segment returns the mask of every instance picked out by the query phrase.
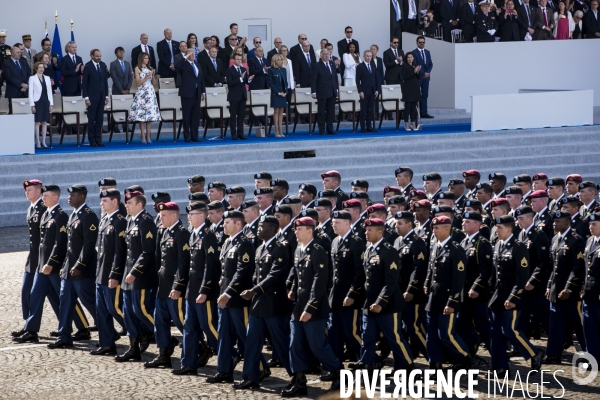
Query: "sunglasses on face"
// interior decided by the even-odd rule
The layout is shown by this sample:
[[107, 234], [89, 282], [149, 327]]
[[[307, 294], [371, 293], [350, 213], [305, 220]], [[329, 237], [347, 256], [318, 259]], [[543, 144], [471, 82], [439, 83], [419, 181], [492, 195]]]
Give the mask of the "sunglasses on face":
[[301, 38], [302, 41], [303, 39], [303, 41], [308, 39], [306, 38]]
[[398, 44], [400, 42], [395, 41], [397, 42], [392, 42], [392, 44]]
[[346, 33], [353, 33], [353, 31], [346, 31]]

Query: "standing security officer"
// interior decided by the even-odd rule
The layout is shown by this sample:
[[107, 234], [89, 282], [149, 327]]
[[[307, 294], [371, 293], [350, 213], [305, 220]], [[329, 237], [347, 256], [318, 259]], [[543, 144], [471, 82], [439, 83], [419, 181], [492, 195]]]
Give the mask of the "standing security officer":
[[363, 266], [365, 244], [363, 240], [353, 234], [350, 228], [352, 217], [347, 211], [333, 211], [333, 231], [338, 235], [331, 245], [331, 264], [333, 272], [333, 285], [329, 294], [329, 303], [331, 310], [328, 331], [328, 341], [335, 355], [342, 364], [345, 360], [344, 351], [344, 342], [352, 358], [358, 359], [362, 343], [360, 331], [362, 317], [360, 312], [365, 300], [364, 290], [365, 272]]
[[[183, 329], [183, 343], [181, 357], [181, 369], [171, 371], [176, 375], [197, 375], [197, 367], [204, 367], [213, 354], [217, 354], [218, 344], [218, 313], [216, 301], [219, 295], [219, 288], [218, 283], [221, 271], [218, 248], [218, 241], [215, 235], [208, 226], [207, 217], [208, 208], [204, 202], [197, 202], [186, 207], [189, 221], [192, 228], [189, 242], [191, 263], [186, 294], [186, 308]], [[205, 335], [208, 345], [203, 341]]]
[[519, 328], [518, 322], [522, 307], [524, 288], [528, 278], [529, 256], [526, 245], [520, 242], [514, 234], [515, 226], [515, 218], [509, 215], [505, 215], [494, 219], [498, 240], [494, 248], [494, 272], [491, 278], [491, 284], [493, 293], [489, 303], [492, 327], [491, 334], [491, 347], [492, 367], [499, 377], [510, 376], [509, 367], [509, 357], [507, 353], [507, 342], [509, 341], [522, 356], [527, 360], [531, 358], [531, 370], [540, 370], [545, 351], [537, 348], [530, 343], [528, 337]]
[[[73, 319], [78, 298], [91, 315], [96, 318], [95, 288], [94, 281], [96, 274], [97, 254], [95, 246], [97, 241], [99, 221], [97, 215], [85, 204], [87, 189], [84, 185], [78, 184], [68, 188], [69, 195], [68, 202], [74, 209], [69, 219], [67, 228], [68, 234], [68, 242], [67, 255], [63, 266], [60, 272], [61, 282], [59, 317], [59, 337], [56, 342], [47, 345], [52, 349], [56, 348], [71, 347], [74, 339], [71, 335]], [[81, 335], [85, 338], [90, 339], [89, 331]]]
[[600, 341], [597, 340], [600, 336], [600, 213], [596, 212], [589, 215], [588, 219], [590, 224], [591, 237], [587, 240], [584, 257], [586, 264], [585, 283], [580, 295], [583, 300], [582, 310], [583, 318], [583, 329], [586, 341], [586, 351], [596, 358], [596, 360], [600, 360]]
[[437, 243], [431, 246], [428, 272], [424, 286], [425, 293], [430, 297], [426, 306], [428, 327], [427, 336], [427, 349], [431, 369], [440, 369], [444, 360], [443, 346], [452, 351], [459, 363], [454, 365], [453, 369], [468, 368], [471, 360], [467, 347], [459, 335], [455, 334], [456, 315], [460, 310], [465, 279], [465, 267], [467, 259], [464, 249], [450, 238], [452, 220], [446, 216], [440, 216], [433, 219], [431, 224]]
[[581, 322], [580, 307], [580, 298], [577, 294], [581, 292], [583, 285], [585, 270], [585, 262], [584, 258], [585, 242], [574, 230], [571, 226], [571, 215], [567, 212], [562, 211], [554, 213], [553, 218], [554, 229], [557, 233], [552, 240], [551, 252], [553, 263], [553, 268], [547, 285], [546, 297], [550, 302], [550, 328], [548, 337], [547, 356], [545, 363], [550, 364], [561, 364], [562, 347], [565, 337], [565, 326], [568, 332], [574, 331], [582, 348], [586, 348]]
[[117, 355], [115, 339], [119, 337], [119, 333], [115, 330], [113, 321], [116, 320], [121, 327], [122, 334], [124, 335], [124, 325], [122, 309], [122, 297], [120, 283], [126, 260], [126, 244], [125, 233], [127, 225], [126, 217], [119, 212], [120, 198], [120, 192], [116, 189], [105, 189], [100, 192], [101, 208], [104, 215], [100, 222], [98, 232], [98, 257], [96, 277], [96, 308], [99, 339], [98, 348], [90, 351], [91, 355]]
[[425, 242], [415, 233], [414, 214], [409, 211], [402, 211], [395, 214], [396, 230], [399, 236], [394, 243], [394, 248], [398, 251], [400, 259], [399, 272], [399, 286], [407, 306], [402, 313], [402, 321], [405, 325], [414, 359], [420, 352], [427, 360], [426, 327], [426, 320], [423, 307], [426, 297], [422, 290], [427, 273], [429, 251]]
[[127, 211], [130, 217], [126, 231], [127, 257], [121, 285], [123, 292], [123, 308], [124, 320], [130, 342], [130, 347], [124, 354], [115, 356], [117, 363], [132, 360], [141, 360], [141, 353], [140, 344], [147, 349], [147, 343], [154, 335], [154, 320], [153, 316], [156, 296], [156, 289], [158, 285], [158, 273], [156, 263], [156, 240], [157, 228], [150, 214], [145, 210], [146, 198], [142, 192], [135, 190], [125, 194], [125, 200]]
[[183, 333], [184, 313], [185, 309], [184, 302], [185, 291], [189, 275], [190, 259], [190, 232], [183, 227], [180, 218], [180, 212], [178, 204], [174, 202], [158, 203], [161, 222], [165, 230], [160, 241], [160, 250], [157, 248], [157, 259], [159, 251], [161, 256], [161, 266], [158, 272], [158, 288], [154, 314], [156, 343], [160, 353], [154, 360], [144, 363], [145, 368], [171, 367], [171, 356], [175, 347], [179, 344], [178, 340], [172, 337], [170, 322], [173, 321], [176, 327]]
[[[243, 380], [233, 385], [234, 389], [253, 389], [261, 387], [259, 382], [271, 373], [260, 372], [260, 366], [262, 357], [261, 353], [265, 338], [265, 330], [269, 332], [274, 353], [285, 355], [289, 354], [289, 337], [287, 331], [289, 320], [287, 313], [286, 279], [289, 274], [290, 264], [286, 246], [276, 240], [276, 233], [279, 228], [279, 223], [274, 216], [262, 216], [259, 225], [258, 232], [259, 238], [265, 242], [256, 249], [255, 260], [256, 267], [252, 277], [253, 288], [241, 292], [241, 297], [252, 302], [249, 319], [244, 357], [244, 362], [242, 374]], [[280, 357], [288, 375], [292, 376], [289, 357]]]

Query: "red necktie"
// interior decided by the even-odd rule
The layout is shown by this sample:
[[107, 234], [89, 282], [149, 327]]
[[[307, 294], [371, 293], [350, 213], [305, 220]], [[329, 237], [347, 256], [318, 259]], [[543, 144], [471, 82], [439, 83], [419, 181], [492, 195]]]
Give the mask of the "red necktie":
[[548, 25], [547, 21], [546, 10], [544, 7], [543, 11], [544, 17], [544, 26], [547, 26]]

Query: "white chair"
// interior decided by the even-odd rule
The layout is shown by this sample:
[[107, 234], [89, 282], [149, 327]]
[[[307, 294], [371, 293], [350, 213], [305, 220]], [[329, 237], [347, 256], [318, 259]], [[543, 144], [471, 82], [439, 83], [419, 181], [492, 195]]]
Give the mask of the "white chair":
[[[158, 130], [156, 140], [159, 140], [161, 130], [163, 122], [173, 122], [173, 140], [177, 141], [181, 131], [182, 125], [182, 117], [181, 100], [178, 94], [178, 89], [160, 89], [158, 98], [159, 104], [159, 110], [161, 115], [161, 119]], [[177, 132], [176, 127], [179, 120], [179, 128]]]
[[85, 140], [86, 129], [83, 132], [83, 136], [80, 143], [80, 126], [87, 127], [88, 121], [86, 104], [84, 99], [80, 96], [74, 96], [70, 97], [62, 97], [62, 106], [63, 126], [62, 126], [60, 143], [62, 145], [64, 137], [66, 125], [76, 125], [77, 129], [77, 146], [79, 147]]
[[353, 113], [354, 117], [352, 123], [352, 129], [354, 133], [358, 124], [358, 114], [360, 111], [360, 99], [358, 91], [356, 86], [340, 86], [339, 89], [339, 94], [338, 103], [339, 107], [337, 124], [336, 131], [338, 131], [342, 116], [343, 113]]
[[[250, 115], [248, 136], [250, 136], [255, 119], [261, 118], [261, 117], [265, 118], [265, 126], [267, 123], [267, 118], [274, 116], [274, 111], [271, 107], [271, 93], [270, 89], [263, 89], [259, 90], [251, 90], [249, 98], [250, 102], [251, 111]], [[269, 126], [269, 132], [266, 136], [270, 135], [272, 124], [272, 117]], [[287, 119], [286, 121], [286, 130], [287, 128]]]
[[404, 104], [402, 101], [402, 92], [400, 84], [394, 85], [382, 85], [381, 90], [381, 98], [382, 110], [379, 123], [379, 129], [381, 129], [382, 123], [385, 113], [390, 112], [396, 112], [396, 130], [398, 130], [401, 118], [401, 114], [400, 111], [404, 110]]
[[300, 115], [308, 115], [309, 119], [309, 133], [313, 133], [317, 120], [318, 108], [317, 99], [312, 98], [311, 87], [305, 88], [296, 88], [292, 99], [292, 103], [295, 107], [295, 118], [293, 130], [292, 132], [295, 133], [296, 128]]
[[455, 29], [451, 31], [452, 44], [453, 43], [461, 43], [462, 41], [462, 30], [460, 29]]
[[159, 89], [175, 89], [176, 87], [175, 78], [159, 78]]
[[113, 141], [112, 140], [115, 124], [124, 122], [125, 124], [126, 145], [130, 142], [128, 141], [129, 127], [129, 112], [131, 108], [134, 98], [132, 94], [123, 94], [121, 95], [111, 95], [111, 101], [110, 103], [111, 107], [110, 112], [112, 117], [112, 121], [110, 133], [109, 142]]
[[214, 87], [210, 88], [206, 88], [205, 108], [206, 112], [204, 122], [204, 139], [206, 137], [208, 126], [208, 120], [219, 120], [220, 124], [220, 139], [224, 138], [227, 132], [228, 122], [230, 118], [229, 104], [227, 100], [227, 88], [223, 87]]
[[9, 102], [7, 98], [1, 97], [0, 100], [0, 115], [5, 115], [9, 114]]
[[28, 98], [20, 98], [16, 99], [12, 99], [10, 100], [12, 107], [12, 114], [30, 114], [32, 113]]

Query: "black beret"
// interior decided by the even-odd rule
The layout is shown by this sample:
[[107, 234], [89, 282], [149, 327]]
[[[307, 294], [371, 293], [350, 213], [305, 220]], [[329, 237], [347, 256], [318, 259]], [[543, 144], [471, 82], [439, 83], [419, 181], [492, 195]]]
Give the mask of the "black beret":
[[211, 201], [207, 206], [209, 211], [210, 210], [217, 210], [224, 209], [224, 204], [220, 201]]
[[581, 204], [581, 202], [579, 198], [575, 196], [566, 196], [561, 199], [561, 203], [563, 204], [572, 203]]
[[287, 204], [301, 204], [302, 201], [301, 200], [298, 196], [290, 196], [283, 199], [282, 203]]
[[334, 211], [332, 215], [332, 218], [338, 219], [342, 219], [352, 221], [352, 216], [350, 213], [350, 212], [343, 210], [339, 211]]
[[[274, 225], [279, 226], [279, 221], [276, 217], [269, 215], [264, 215], [260, 217], [260, 223], [269, 223]], [[255, 178], [258, 179], [262, 179], [260, 178]]]
[[551, 214], [552, 219], [556, 219], [565, 218], [571, 219], [571, 214], [567, 212], [562, 211], [558, 211]]
[[200, 201], [206, 203], [207, 205], [210, 201], [208, 197], [205, 193], [201, 192], [195, 192], [197, 193], [190, 194], [188, 195], [188, 199], [191, 201]]
[[589, 221], [600, 221], [600, 212], [596, 212], [591, 214], [588, 216]]
[[283, 179], [279, 178], [275, 179], [272, 179], [270, 182], [271, 187], [273, 187], [275, 186], [284, 188], [285, 190], [289, 190], [289, 185], [287, 181]]
[[367, 180], [361, 179], [356, 179], [358, 180], [354, 180], [351, 182], [351, 186], [359, 187], [367, 189], [369, 188], [369, 184]]
[[351, 192], [350, 194], [350, 198], [360, 199], [364, 199], [368, 200], [369, 198], [369, 196], [367, 192]]
[[565, 181], [563, 178], [559, 177], [552, 177], [554, 178], [550, 178], [547, 182], [547, 186], [559, 186], [564, 187], [565, 185]]
[[494, 219], [497, 225], [498, 224], [513, 224], [513, 226], [515, 222], [515, 218], [513, 216], [509, 215], [505, 215]]
[[276, 206], [274, 210], [275, 213], [288, 214], [288, 215], [293, 216], [293, 212], [292, 208], [288, 205], [279, 205], [281, 206]]
[[513, 183], [523, 182], [527, 183], [531, 183], [532, 181], [531, 177], [529, 175], [525, 174], [521, 174], [516, 176], [513, 178]]
[[71, 186], [67, 189], [68, 193], [83, 193], [87, 192], [87, 188], [82, 184], [76, 184]]
[[395, 174], [396, 176], [399, 175], [399, 174], [407, 171], [412, 172], [412, 169], [410, 167], [406, 166], [401, 166], [395, 170]]
[[117, 181], [113, 178], [105, 178], [98, 181], [98, 186], [117, 186]]
[[433, 172], [423, 175], [423, 181], [442, 180], [441, 176], [439, 173], [435, 172]]
[[208, 209], [206, 203], [200, 201], [186, 206], [186, 212], [189, 213], [192, 211], [197, 210], [206, 210]]
[[388, 204], [402, 204], [406, 203], [406, 199], [404, 196], [400, 195], [396, 195], [388, 199]]
[[102, 190], [99, 195], [100, 198], [115, 197], [120, 197], [120, 191], [114, 188], [112, 188], [110, 189]]
[[490, 184], [486, 182], [482, 182], [484, 183], [480, 183], [476, 184], [475, 189], [477, 190], [482, 189], [493, 190], [491, 184]]
[[166, 192], [159, 192], [161, 191], [154, 193], [151, 195], [151, 199], [155, 202], [161, 202], [158, 200], [168, 199], [165, 201], [170, 201], [170, 194]]
[[400, 211], [395, 214], [395, 219], [407, 219], [413, 221], [414, 221], [414, 214], [410, 211]]
[[465, 202], [465, 207], [482, 208], [482, 203], [478, 200], [474, 199], [470, 199]]
[[142, 193], [143, 194], [145, 193], [143, 188], [139, 185], [134, 185], [130, 186], [124, 190], [124, 193], [126, 193], [134, 191], [138, 191]]
[[258, 188], [253, 191], [254, 195], [269, 194], [273, 194], [273, 189], [270, 187], [265, 187], [261, 188]]
[[332, 202], [328, 199], [319, 199], [314, 202], [314, 206], [316, 207], [321, 206], [328, 207], [332, 207]]
[[298, 188], [312, 194], [315, 198], [317, 195], [317, 190], [316, 186], [310, 183], [303, 183], [299, 185]]
[[195, 175], [193, 176], [187, 180], [188, 184], [204, 183], [205, 181], [205, 177], [201, 175]]
[[315, 210], [311, 208], [310, 209], [306, 209], [301, 211], [300, 216], [303, 217], [310, 217], [314, 219], [318, 219], [318, 212]]
[[495, 172], [496, 173], [491, 173], [487, 176], [489, 180], [493, 179], [497, 179], [505, 182], [507, 181], [507, 177], [503, 173]]
[[226, 189], [226, 186], [223, 182], [217, 181], [213, 182], [209, 182], [208, 187], [209, 189], [214, 188], [222, 189]]
[[432, 209], [433, 216], [434, 215], [438, 213], [455, 213], [455, 211], [452, 207], [445, 205], [440, 205], [442, 206], [437, 206]]
[[483, 220], [483, 218], [481, 214], [477, 212], [465, 212], [462, 214], [463, 218], [463, 219], [479, 221], [480, 222], [484, 221]]
[[226, 189], [226, 193], [229, 194], [244, 194], [246, 193], [245, 189], [241, 186], [234, 186]]
[[228, 211], [224, 212], [223, 217], [223, 219], [233, 218], [238, 219], [244, 220], [244, 215], [243, 213], [239, 211], [234, 210], [232, 211]]
[[247, 200], [242, 203], [240, 207], [243, 209], [246, 209], [252, 207], [258, 206], [258, 203], [254, 200]]
[[578, 186], [579, 189], [587, 188], [591, 188], [596, 189], [597, 187], [595, 183], [590, 181], [582, 181]]
[[445, 191], [441, 193], [440, 193], [438, 197], [440, 199], [452, 200], [456, 200], [456, 196], [453, 192], [449, 191]]
[[321, 197], [337, 197], [337, 192], [336, 194], [335, 190], [329, 189], [325, 189], [327, 190], [319, 191], [318, 196]]
[[463, 185], [465, 183], [463, 179], [454, 178], [449, 180], [448, 184], [449, 188], [450, 186]]
[[512, 194], [523, 195], [523, 192], [521, 188], [517, 186], [509, 186], [505, 191], [505, 195], [506, 195]]
[[525, 205], [522, 205], [515, 210], [515, 213], [517, 216], [525, 214], [535, 214], [534, 210], [529, 206]]
[[254, 174], [254, 179], [266, 179], [270, 180], [272, 179], [272, 175], [270, 173], [266, 172], [260, 172], [256, 174]]

